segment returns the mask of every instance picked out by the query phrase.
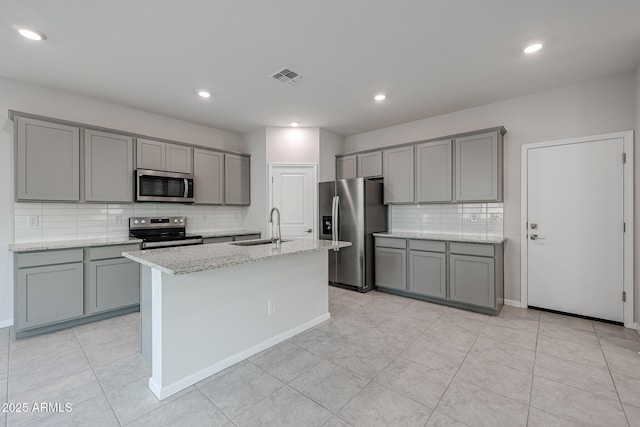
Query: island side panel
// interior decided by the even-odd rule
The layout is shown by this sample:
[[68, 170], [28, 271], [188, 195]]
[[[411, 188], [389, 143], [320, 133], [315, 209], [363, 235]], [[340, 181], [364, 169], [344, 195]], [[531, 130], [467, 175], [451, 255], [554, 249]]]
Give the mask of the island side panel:
[[[328, 252], [323, 250], [202, 272], [175, 276], [153, 270], [153, 376], [150, 382], [151, 389], [161, 400], [209, 376], [328, 319]], [[269, 314], [269, 301], [275, 304], [275, 312]], [[161, 337], [156, 334], [159, 323], [162, 329]]]

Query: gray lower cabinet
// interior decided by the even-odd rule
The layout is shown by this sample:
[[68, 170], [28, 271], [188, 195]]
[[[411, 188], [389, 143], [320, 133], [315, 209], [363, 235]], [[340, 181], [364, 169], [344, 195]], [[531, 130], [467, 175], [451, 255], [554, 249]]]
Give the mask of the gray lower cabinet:
[[491, 307], [495, 307], [495, 292], [494, 259], [474, 256], [451, 254], [449, 259], [450, 265], [450, 300], [480, 306]]
[[16, 272], [15, 276], [16, 284], [15, 313], [17, 330], [23, 330], [83, 316], [83, 272], [82, 249], [41, 252], [23, 254], [17, 254], [15, 258]]
[[120, 202], [129, 203], [133, 202], [133, 137], [91, 130], [84, 130], [84, 200], [94, 202]]
[[375, 257], [375, 280], [376, 286], [406, 291], [407, 287], [406, 273], [407, 271], [407, 258], [406, 241], [402, 239], [394, 239], [376, 238]]
[[383, 151], [384, 200], [384, 204], [405, 203], [414, 203], [414, 146], [406, 146], [397, 148]]
[[[375, 258], [376, 286], [389, 292], [495, 315], [499, 313], [504, 298], [503, 269], [503, 244], [467, 243], [384, 237], [376, 236]], [[408, 283], [405, 277], [405, 271], [408, 276]], [[408, 255], [408, 266], [406, 261]]]
[[455, 139], [455, 201], [460, 202], [487, 201], [502, 201], [502, 162], [503, 152], [502, 133], [498, 131], [459, 138]]
[[417, 294], [440, 298], [447, 298], [446, 254], [433, 252], [409, 250], [409, 291]]
[[117, 314], [129, 311], [135, 311], [139, 302], [139, 264], [121, 256], [122, 252], [140, 249], [138, 244], [41, 251], [15, 254], [14, 259], [16, 331], [18, 338], [61, 328], [90, 321], [98, 315], [102, 318], [108, 317], [111, 310]]
[[195, 204], [224, 204], [224, 154], [213, 150], [198, 149], [194, 149], [193, 158], [194, 179], [196, 183], [194, 188]]
[[382, 167], [382, 151], [377, 151], [375, 152], [365, 153], [357, 155], [357, 177], [377, 177], [382, 176], [383, 172]]
[[92, 314], [124, 307], [139, 304], [139, 276], [140, 268], [138, 263], [122, 257], [118, 258], [94, 261], [88, 262], [88, 278], [86, 290], [86, 302], [87, 314]]
[[16, 184], [16, 200], [70, 201], [78, 201], [80, 197], [80, 131], [77, 127], [23, 117], [16, 117], [14, 121], [14, 132], [16, 144], [16, 158], [17, 162], [15, 166]]
[[452, 140], [443, 140], [416, 145], [416, 172], [415, 176], [416, 192], [416, 202], [423, 203], [448, 202], [452, 201], [453, 191], [452, 181], [453, 155], [453, 149]]
[[225, 154], [225, 204], [230, 205], [250, 205], [250, 162], [249, 157], [229, 154]]
[[340, 157], [336, 158], [336, 180], [345, 179], [357, 178], [357, 160], [355, 155], [348, 156]]

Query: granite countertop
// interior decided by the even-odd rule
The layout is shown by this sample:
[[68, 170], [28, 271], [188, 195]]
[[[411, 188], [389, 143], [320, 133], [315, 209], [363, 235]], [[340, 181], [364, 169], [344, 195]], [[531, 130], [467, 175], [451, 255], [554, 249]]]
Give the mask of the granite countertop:
[[468, 243], [502, 244], [506, 239], [502, 237], [473, 236], [458, 234], [428, 233], [408, 232], [383, 232], [381, 233], [373, 233], [374, 236], [394, 238], [413, 239], [431, 240], [448, 241]]
[[254, 230], [235, 229], [233, 230], [229, 230], [207, 231], [198, 231], [188, 232], [191, 234], [195, 234], [200, 235], [204, 238], [218, 237], [222, 237], [237, 236], [255, 234], [261, 234], [261, 232]]
[[131, 252], [124, 252], [123, 256], [147, 266], [154, 268], [171, 275], [179, 275], [235, 266], [247, 263], [301, 254], [306, 252], [328, 250], [351, 246], [351, 242], [335, 242], [327, 240], [313, 240], [299, 239], [282, 242], [280, 248], [276, 248], [274, 244], [268, 244], [252, 246], [237, 246], [230, 243], [223, 243], [137, 251]]
[[18, 253], [21, 252], [27, 252], [49, 250], [78, 248], [129, 244], [139, 244], [143, 240], [125, 236], [124, 237], [106, 238], [83, 239], [75, 240], [50, 241], [40, 242], [18, 243], [9, 244], [9, 251]]

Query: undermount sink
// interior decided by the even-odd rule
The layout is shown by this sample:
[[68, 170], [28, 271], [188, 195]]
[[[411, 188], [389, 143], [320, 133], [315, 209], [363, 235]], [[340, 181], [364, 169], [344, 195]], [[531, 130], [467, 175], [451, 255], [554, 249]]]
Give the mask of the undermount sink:
[[[229, 243], [232, 245], [241, 246], [252, 246], [270, 244], [275, 243], [270, 239], [262, 239], [260, 240], [255, 240], [241, 241]], [[282, 240], [281, 243], [290, 241], [288, 240]]]

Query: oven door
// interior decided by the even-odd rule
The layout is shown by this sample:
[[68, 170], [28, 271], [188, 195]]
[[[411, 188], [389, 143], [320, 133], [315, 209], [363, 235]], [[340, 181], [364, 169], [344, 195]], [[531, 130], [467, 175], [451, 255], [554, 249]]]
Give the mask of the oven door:
[[143, 202], [169, 202], [190, 203], [194, 203], [194, 195], [193, 190], [194, 182], [193, 175], [187, 174], [169, 172], [139, 169], [136, 172], [136, 201]]

